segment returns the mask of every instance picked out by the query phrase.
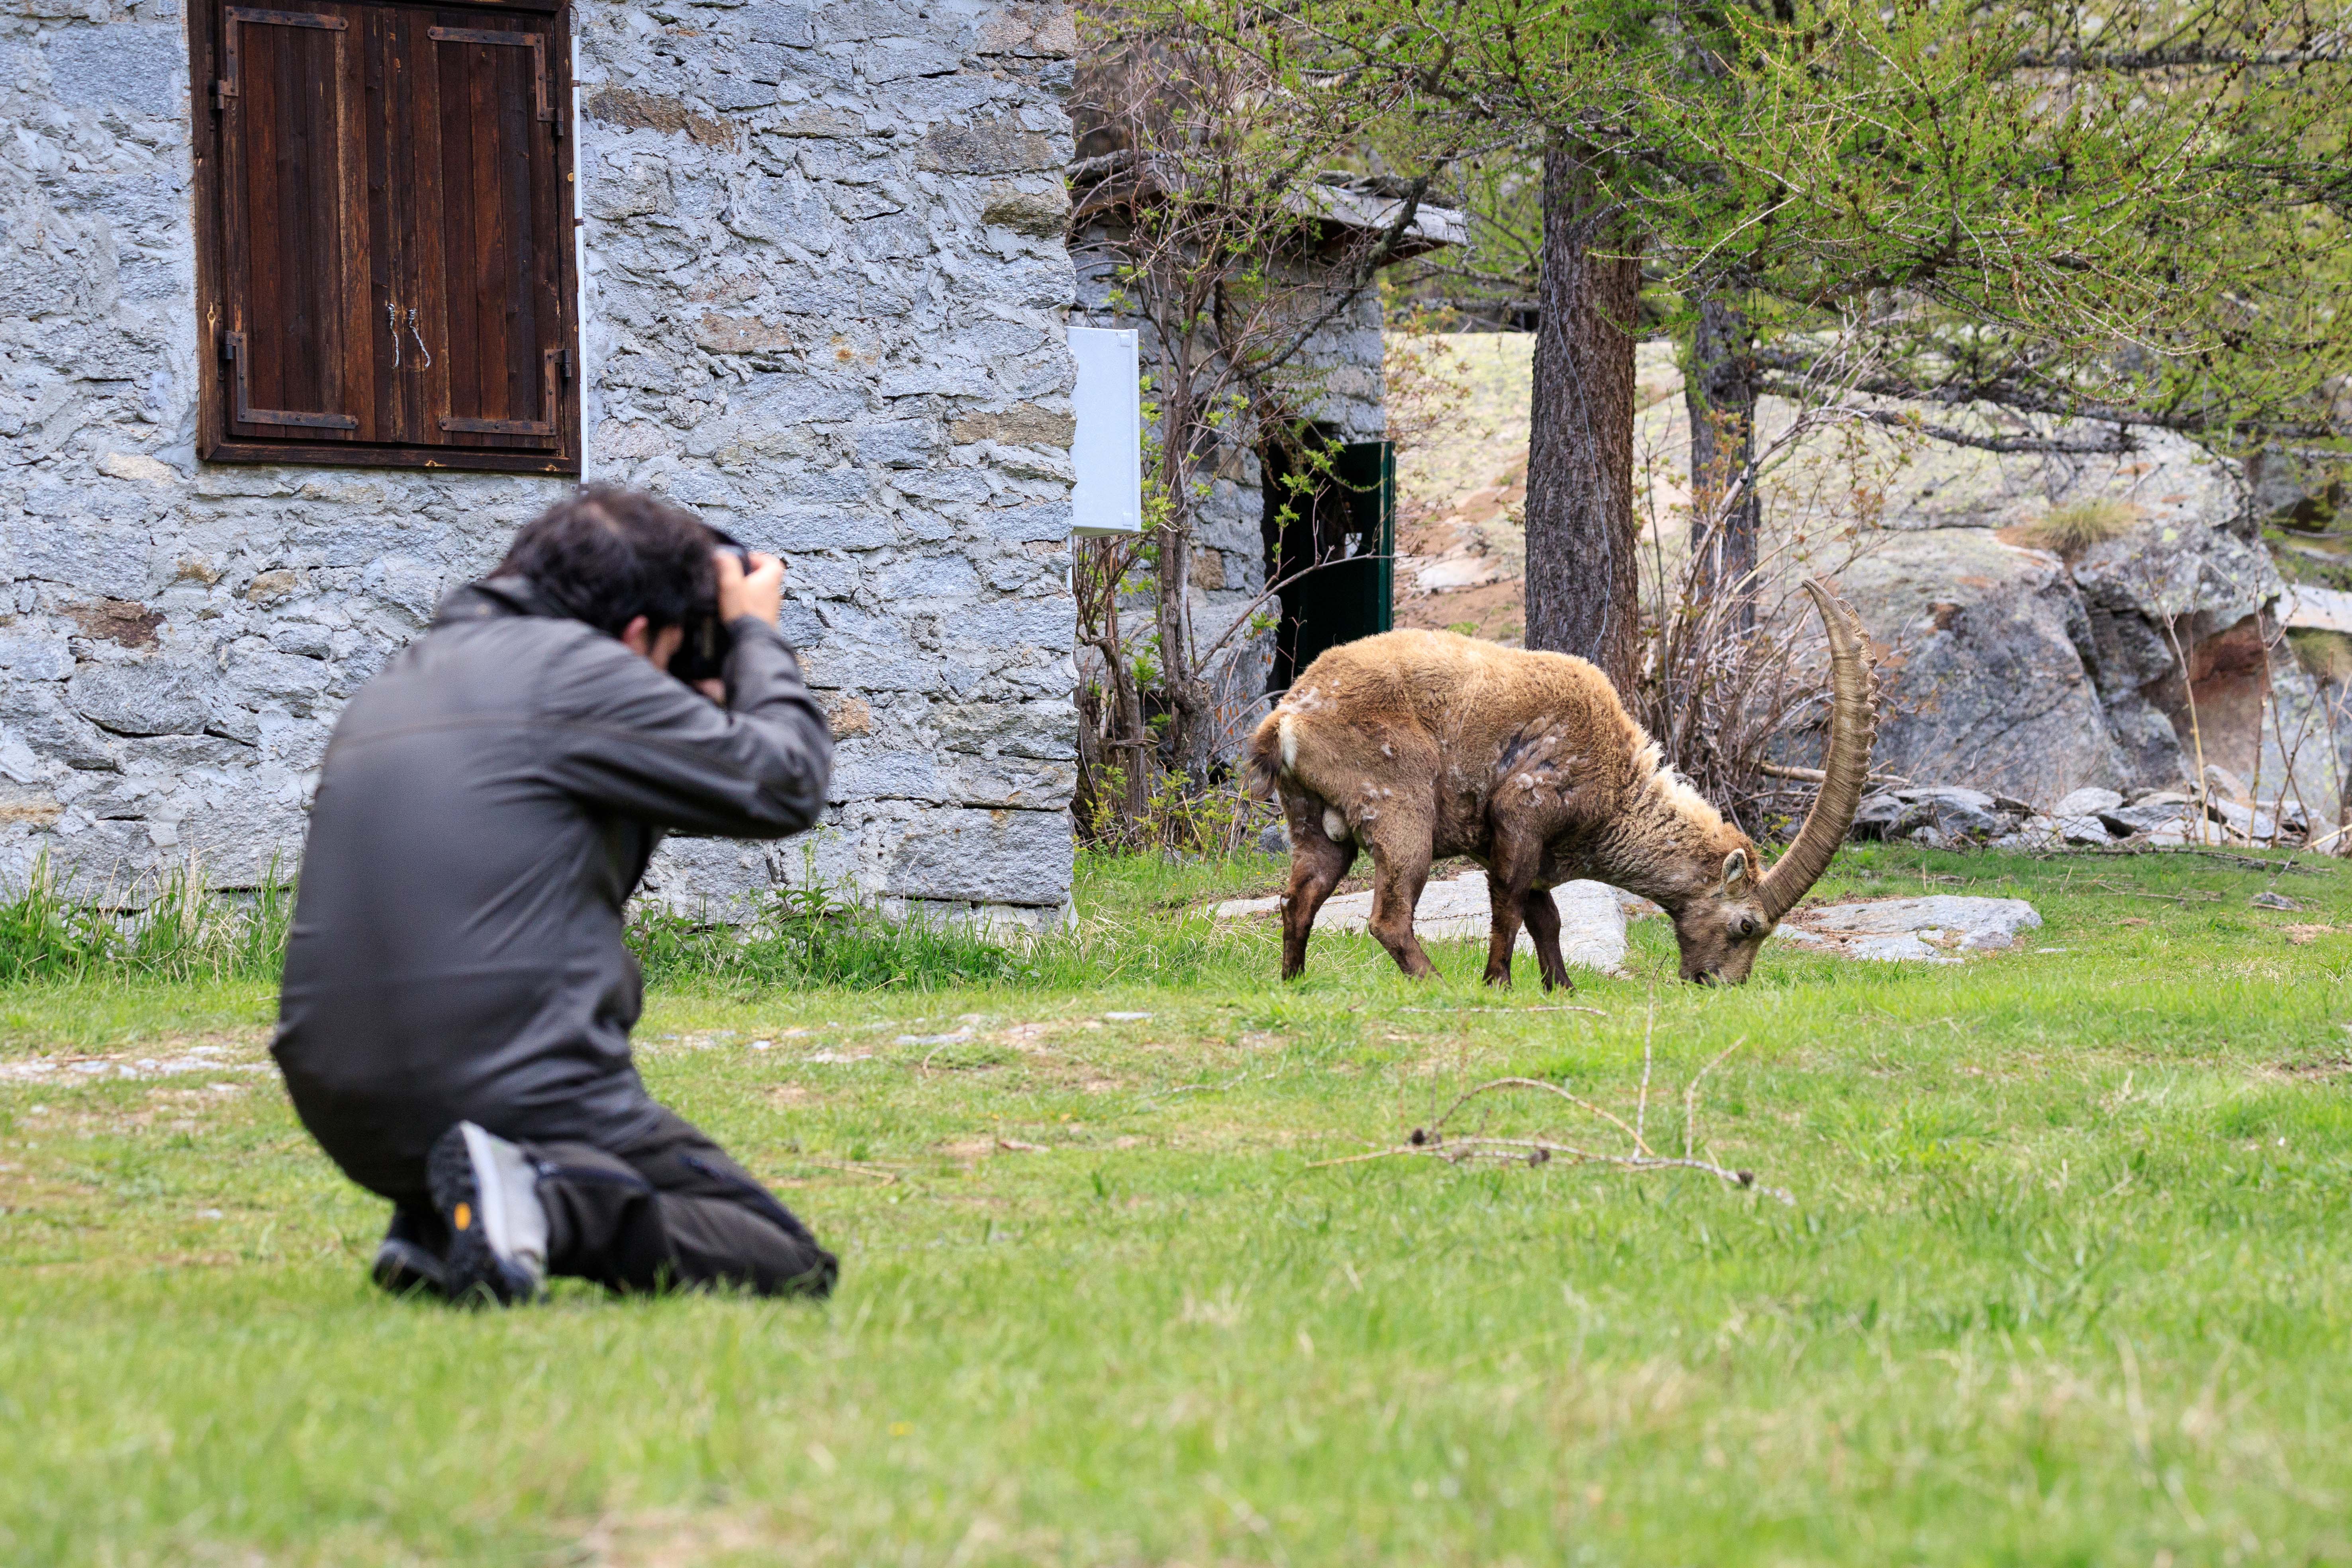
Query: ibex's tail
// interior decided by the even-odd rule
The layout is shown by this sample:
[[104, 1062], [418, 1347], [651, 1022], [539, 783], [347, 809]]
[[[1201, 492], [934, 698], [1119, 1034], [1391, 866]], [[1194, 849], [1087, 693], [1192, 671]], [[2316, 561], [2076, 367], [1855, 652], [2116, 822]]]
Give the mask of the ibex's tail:
[[1244, 748], [1244, 776], [1246, 792], [1253, 799], [1265, 800], [1272, 797], [1276, 778], [1285, 764], [1283, 728], [1288, 718], [1277, 709], [1259, 723]]

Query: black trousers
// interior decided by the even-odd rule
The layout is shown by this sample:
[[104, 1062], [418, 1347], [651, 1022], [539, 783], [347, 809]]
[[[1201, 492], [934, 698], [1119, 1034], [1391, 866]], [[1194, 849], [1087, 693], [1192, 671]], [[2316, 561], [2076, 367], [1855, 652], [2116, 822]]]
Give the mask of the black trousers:
[[[838, 1273], [837, 1261], [788, 1209], [696, 1127], [665, 1108], [653, 1133], [611, 1150], [587, 1142], [516, 1140], [531, 1155], [554, 1170], [542, 1175], [537, 1191], [549, 1218], [549, 1272], [553, 1275], [586, 1279], [620, 1292], [652, 1292], [677, 1289], [733, 1287], [762, 1295], [827, 1295]], [[436, 1251], [446, 1245], [446, 1230], [436, 1213], [402, 1203], [394, 1223]]]

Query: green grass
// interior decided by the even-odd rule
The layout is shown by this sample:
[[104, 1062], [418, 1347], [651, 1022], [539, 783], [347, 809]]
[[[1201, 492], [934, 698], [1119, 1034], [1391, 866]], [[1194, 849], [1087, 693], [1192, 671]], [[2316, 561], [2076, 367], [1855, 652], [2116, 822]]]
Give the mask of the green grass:
[[291, 889], [273, 882], [241, 899], [207, 889], [193, 867], [176, 869], [137, 891], [144, 900], [135, 910], [119, 910], [71, 903], [62, 895], [44, 853], [26, 886], [0, 897], [0, 985], [31, 981], [144, 978], [177, 982], [274, 977], [279, 970], [291, 908]]
[[[1750, 986], [1706, 992], [1675, 984], [1662, 921], [1637, 924], [1633, 977], [1584, 980], [1573, 1013], [1534, 988], [1488, 994], [1468, 943], [1438, 948], [1441, 983], [1412, 987], [1366, 939], [1318, 939], [1304, 982], [1280, 985], [1270, 930], [1213, 930], [1185, 913], [1209, 897], [1270, 887], [1273, 863], [1083, 865], [1080, 927], [978, 981], [900, 955], [896, 982], [780, 989], [728, 965], [674, 964], [640, 1031], [647, 1082], [769, 1178], [845, 1258], [841, 1291], [825, 1306], [711, 1299], [617, 1303], [567, 1287], [546, 1308], [479, 1316], [382, 1299], [361, 1278], [383, 1215], [311, 1148], [266, 1070], [267, 983], [232, 973], [171, 984], [103, 970], [0, 993], [0, 1563], [2333, 1563], [2352, 1560], [2351, 868], [2255, 871], [2202, 857], [2031, 858], [1854, 849], [1822, 894], [1962, 891], [2030, 897], [2047, 921], [2032, 950], [1950, 967], [1862, 965], [1769, 945]], [[1502, 1071], [1543, 1076], [1622, 1113], [1634, 1104], [1654, 986], [1653, 1131], [1681, 1131], [1680, 1085], [1734, 1041], [1703, 1092], [1702, 1142], [1797, 1197], [1792, 1207], [1689, 1173], [1315, 1162], [1395, 1141], [1461, 1086]], [[26, 1064], [86, 1053], [199, 1068], [151, 1079], [25, 1074]], [[2269, 887], [2305, 903], [2303, 913], [2249, 907]], [[1535, 1129], [1527, 1109], [1501, 1107], [1494, 1131]]]

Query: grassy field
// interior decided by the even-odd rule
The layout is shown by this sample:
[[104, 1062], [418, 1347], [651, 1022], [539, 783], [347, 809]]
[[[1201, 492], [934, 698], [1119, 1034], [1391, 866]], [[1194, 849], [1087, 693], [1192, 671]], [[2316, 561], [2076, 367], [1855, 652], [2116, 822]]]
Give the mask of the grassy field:
[[[2031, 898], [2047, 921], [2034, 947], [1959, 966], [1863, 965], [1771, 945], [1746, 989], [1706, 993], [1674, 984], [1664, 922], [1637, 923], [1633, 977], [1586, 980], [1575, 999], [1486, 992], [1467, 946], [1440, 948], [1441, 983], [1410, 986], [1366, 939], [1319, 939], [1304, 982], [1279, 985], [1270, 929], [1213, 931], [1187, 912], [1213, 893], [1265, 890], [1273, 862], [1083, 867], [1080, 930], [985, 985], [798, 991], [674, 982], [656, 988], [642, 1037], [647, 1081], [770, 1179], [845, 1259], [841, 1290], [824, 1306], [701, 1298], [620, 1303], [569, 1288], [539, 1309], [479, 1315], [382, 1298], [362, 1278], [383, 1215], [310, 1147], [265, 1062], [268, 987], [248, 982], [25, 984], [0, 993], [0, 1563], [2293, 1563], [2352, 1561], [2351, 870], [2250, 868], [2199, 857], [2024, 858], [1875, 848], [1845, 856], [1823, 894], [1960, 891]], [[1397, 1142], [1461, 1088], [1502, 1072], [1540, 1077], [1630, 1118], [1654, 1008], [1652, 1142], [1679, 1148], [1685, 1080], [1734, 1043], [1698, 1096], [1700, 1143], [1795, 1203], [1688, 1173], [1328, 1160]], [[1566, 1116], [1501, 1105], [1489, 1131], [1601, 1133]]]

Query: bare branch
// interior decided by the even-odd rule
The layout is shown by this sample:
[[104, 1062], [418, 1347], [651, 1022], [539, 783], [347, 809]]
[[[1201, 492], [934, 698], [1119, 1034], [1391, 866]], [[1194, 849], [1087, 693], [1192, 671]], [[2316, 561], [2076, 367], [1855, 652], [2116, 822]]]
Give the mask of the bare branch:
[[[1401, 1157], [1428, 1156], [1457, 1164], [1481, 1160], [1540, 1166], [1555, 1159], [1580, 1164], [1601, 1164], [1632, 1172], [1688, 1169], [1711, 1175], [1728, 1185], [1752, 1189], [1792, 1206], [1796, 1199], [1788, 1190], [1758, 1184], [1754, 1173], [1721, 1165], [1696, 1155], [1697, 1091], [1705, 1078], [1744, 1043], [1744, 1037], [1703, 1066], [1683, 1090], [1685, 1113], [1684, 1152], [1680, 1157], [1659, 1155], [1647, 1147], [1635, 1125], [1558, 1085], [1538, 1079], [1510, 1077], [1486, 1080], [1463, 1092], [1425, 1128], [1415, 1128], [1402, 1144], [1308, 1163], [1307, 1170], [1324, 1169]], [[1446, 1130], [1453, 1119], [1474, 1101], [1515, 1090], [1530, 1091], [1558, 1099], [1616, 1128], [1630, 1140], [1631, 1152], [1612, 1153], [1547, 1136], [1505, 1137], [1479, 1133], [1451, 1137]], [[1649, 1078], [1648, 1036], [1645, 1031], [1645, 1065], [1640, 1102], [1645, 1110]]]

